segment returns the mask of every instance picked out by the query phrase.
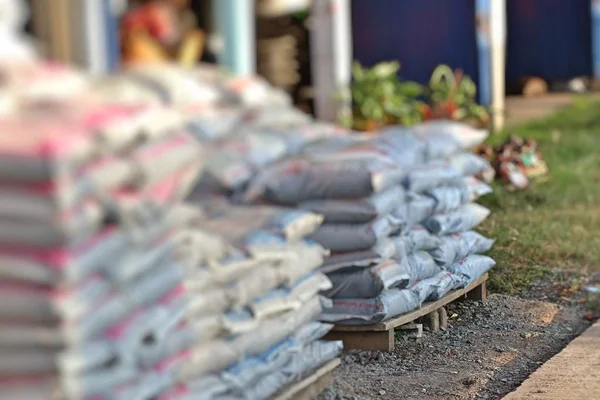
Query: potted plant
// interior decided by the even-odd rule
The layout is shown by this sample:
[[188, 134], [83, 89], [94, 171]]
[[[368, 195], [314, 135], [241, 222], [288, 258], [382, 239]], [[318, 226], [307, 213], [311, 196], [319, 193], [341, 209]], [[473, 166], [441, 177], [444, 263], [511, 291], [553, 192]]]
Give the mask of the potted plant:
[[355, 61], [352, 71], [353, 80], [350, 89], [350, 93], [352, 100], [352, 119], [351, 124], [354, 129], [365, 131], [373, 131], [387, 124], [401, 123], [406, 124], [412, 124], [420, 121], [421, 117], [419, 110], [420, 103], [418, 99], [422, 92], [421, 86], [413, 82], [403, 82], [399, 80], [397, 75], [401, 65], [397, 62], [384, 62], [377, 64], [371, 68], [365, 68]]
[[450, 119], [468, 122], [479, 126], [488, 124], [489, 120], [489, 115], [486, 109], [476, 102], [476, 95], [477, 89], [475, 84], [470, 77], [464, 75], [461, 70], [454, 71], [446, 65], [440, 65], [434, 71], [431, 77], [428, 88], [429, 94], [429, 104], [422, 107], [422, 111], [423, 119], [427, 120], [432, 119]]

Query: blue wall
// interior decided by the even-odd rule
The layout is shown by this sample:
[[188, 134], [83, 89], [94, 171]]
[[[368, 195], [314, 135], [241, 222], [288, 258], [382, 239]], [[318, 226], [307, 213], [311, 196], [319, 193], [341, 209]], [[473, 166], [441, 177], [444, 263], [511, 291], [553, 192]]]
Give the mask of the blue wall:
[[507, 66], [506, 73], [508, 82], [515, 82], [526, 76], [539, 76], [546, 79], [566, 79], [583, 75], [587, 76], [592, 75], [592, 60], [591, 7], [590, 0], [507, 0]]
[[401, 74], [402, 78], [426, 83], [435, 67], [443, 62], [454, 68], [461, 68], [477, 82], [478, 78], [477, 49], [475, 35], [475, 0], [352, 0], [353, 51], [355, 59], [366, 65], [372, 65], [380, 61], [397, 60], [402, 64]]

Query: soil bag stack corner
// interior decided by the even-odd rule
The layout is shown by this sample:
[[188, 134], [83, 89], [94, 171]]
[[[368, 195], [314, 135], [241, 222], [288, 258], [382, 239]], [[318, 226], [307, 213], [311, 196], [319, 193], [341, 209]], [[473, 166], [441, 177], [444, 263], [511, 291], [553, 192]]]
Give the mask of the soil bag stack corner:
[[339, 138], [327, 138], [311, 143], [295, 156], [284, 159], [263, 169], [250, 181], [243, 200], [250, 203], [265, 203], [292, 206], [324, 215], [324, 222], [309, 238], [331, 251], [320, 270], [332, 280], [332, 288], [323, 293], [332, 300], [332, 307], [323, 311], [322, 320], [330, 323], [352, 325], [369, 325], [412, 311], [425, 302], [441, 298], [452, 290], [466, 286], [493, 266], [493, 260], [481, 254], [489, 250], [494, 242], [472, 230], [489, 215], [489, 210], [474, 203], [477, 198], [491, 192], [491, 188], [475, 177], [490, 168], [487, 161], [469, 152], [470, 148], [484, 141], [488, 134], [451, 121], [438, 121], [409, 128], [390, 127], [372, 136], [355, 135]]

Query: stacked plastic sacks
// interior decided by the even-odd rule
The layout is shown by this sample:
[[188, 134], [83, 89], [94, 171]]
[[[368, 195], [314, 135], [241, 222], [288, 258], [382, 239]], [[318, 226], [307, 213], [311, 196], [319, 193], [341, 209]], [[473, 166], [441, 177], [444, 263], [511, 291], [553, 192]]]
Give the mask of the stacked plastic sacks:
[[256, 172], [265, 166], [286, 156], [295, 154], [310, 141], [322, 138], [347, 134], [348, 130], [335, 125], [315, 122], [310, 116], [294, 108], [289, 97], [259, 77], [234, 78], [207, 66], [201, 66], [191, 71], [169, 64], [151, 65], [137, 66], [97, 84], [96, 90], [112, 103], [131, 104], [170, 105], [186, 123], [188, 130], [208, 149], [205, 173], [198, 186], [198, 190], [229, 194], [239, 192]]
[[0, 300], [0, 345], [2, 353], [0, 360], [0, 399], [133, 399], [148, 388], [143, 378], [160, 370], [160, 360], [144, 358], [170, 331], [170, 325], [179, 323], [178, 310], [182, 307], [183, 271], [174, 255], [176, 225], [167, 216], [168, 209], [186, 195], [186, 191], [201, 169], [201, 149], [193, 138], [179, 129], [152, 130], [156, 137], [141, 127], [125, 129], [142, 121], [136, 110], [105, 105], [46, 103], [35, 102], [21, 109], [21, 114], [1, 120], [0, 157]]
[[[267, 399], [338, 355], [342, 348], [341, 342], [327, 342], [319, 340], [331, 329], [331, 325], [317, 322], [318, 317], [328, 302], [317, 294], [332, 285], [325, 275], [316, 271], [326, 254], [324, 248], [303, 239], [316, 229], [323, 219], [317, 215], [309, 212], [268, 207], [232, 207], [222, 200], [202, 201], [200, 213], [197, 205], [188, 207], [182, 214], [188, 225], [187, 244], [183, 249], [193, 260], [194, 268], [186, 280], [186, 287], [191, 299], [188, 315], [193, 336], [184, 336], [188, 342], [193, 339], [194, 346], [177, 372], [181, 384], [160, 399]], [[182, 347], [174, 342], [169, 348]]]
[[[322, 268], [333, 282], [333, 288], [324, 293], [333, 300], [333, 307], [324, 313], [323, 319], [330, 322], [350, 324], [370, 324], [410, 311], [436, 296], [430, 293], [424, 296], [421, 287], [440, 285], [445, 271], [463, 257], [488, 250], [492, 243], [469, 231], [486, 218], [490, 211], [469, 202], [491, 191], [489, 187], [472, 177], [490, 167], [485, 161], [466, 151], [486, 138], [486, 134], [455, 123], [426, 123], [413, 129], [393, 128], [371, 137], [351, 136], [318, 141], [307, 146], [298, 156], [287, 159], [263, 170], [249, 185], [244, 200], [251, 203], [264, 202], [298, 207], [324, 215], [325, 222], [310, 238], [332, 251]], [[492, 266], [485, 262], [485, 267], [470, 272], [454, 269], [464, 280], [454, 275], [448, 290], [464, 286]], [[463, 232], [469, 243], [456, 243], [454, 234]], [[448, 261], [447, 248], [456, 249], [455, 259]], [[447, 293], [438, 291], [439, 297]]]

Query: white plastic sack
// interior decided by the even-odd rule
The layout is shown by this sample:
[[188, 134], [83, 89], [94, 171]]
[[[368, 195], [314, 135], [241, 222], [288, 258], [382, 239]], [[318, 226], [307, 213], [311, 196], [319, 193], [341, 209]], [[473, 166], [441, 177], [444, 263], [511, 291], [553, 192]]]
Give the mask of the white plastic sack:
[[416, 252], [408, 255], [407, 257], [407, 261], [409, 269], [408, 271], [410, 276], [410, 283], [429, 278], [433, 276], [441, 271], [440, 267], [436, 265], [433, 259], [427, 252], [421, 251]]
[[421, 193], [429, 189], [442, 186], [458, 185], [463, 179], [463, 175], [459, 170], [448, 164], [443, 162], [431, 162], [426, 165], [412, 168], [403, 182], [406, 189], [416, 193]]
[[458, 284], [455, 288], [466, 286], [487, 272], [497, 264], [491, 257], [480, 255], [469, 255], [457, 263], [445, 269], [456, 275]]
[[405, 223], [405, 229], [408, 229], [421, 223], [427, 218], [433, 215], [436, 203], [436, 201], [431, 197], [425, 195], [409, 192], [408, 191], [406, 198], [406, 203], [398, 207], [392, 214], [396, 217], [403, 220]]
[[492, 188], [488, 185], [470, 176], [454, 186], [443, 186], [430, 189], [425, 192], [426, 195], [433, 198], [436, 202], [434, 213], [444, 213], [458, 209], [461, 206], [469, 202], [473, 202], [482, 196], [492, 192]]
[[440, 238], [439, 246], [429, 251], [436, 263], [441, 266], [450, 266], [467, 256], [473, 254], [481, 254], [487, 252], [492, 246], [495, 240], [489, 239], [474, 231], [469, 231], [462, 233], [456, 233]]
[[490, 163], [486, 159], [482, 157], [469, 152], [465, 153], [461, 153], [451, 156], [448, 161], [449, 165], [450, 165], [463, 174], [463, 176], [474, 176], [479, 174], [491, 168]]
[[429, 231], [437, 235], [447, 235], [453, 233], [464, 232], [472, 229], [484, 221], [490, 215], [490, 210], [480, 205], [471, 203], [464, 206], [454, 211], [444, 214], [438, 214], [426, 219], [423, 224]]
[[452, 274], [446, 271], [441, 271], [430, 278], [419, 281], [409, 288], [418, 296], [421, 305], [427, 301], [433, 301], [438, 300], [445, 296], [449, 292], [455, 288], [457, 280], [455, 278]]
[[[396, 253], [401, 252], [405, 252], [409, 254], [421, 250], [429, 250], [437, 248], [440, 244], [440, 238], [431, 234], [425, 227], [418, 225], [413, 227], [403, 234], [397, 236], [393, 236], [390, 238], [396, 248]], [[402, 249], [399, 249], [400, 245]]]
[[[431, 120], [411, 127], [412, 131], [424, 139], [429, 143], [433, 143], [435, 138], [439, 138], [443, 136], [450, 138], [455, 144], [454, 149], [466, 150], [476, 146], [484, 142], [490, 134], [487, 130], [479, 129], [474, 128], [464, 123], [455, 121], [445, 120]], [[439, 153], [434, 152], [430, 152], [430, 156], [434, 158], [439, 158]], [[455, 152], [446, 150], [442, 150], [442, 153], [451, 154]]]

